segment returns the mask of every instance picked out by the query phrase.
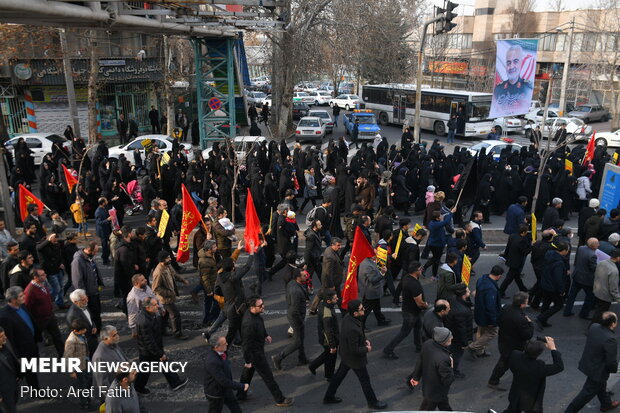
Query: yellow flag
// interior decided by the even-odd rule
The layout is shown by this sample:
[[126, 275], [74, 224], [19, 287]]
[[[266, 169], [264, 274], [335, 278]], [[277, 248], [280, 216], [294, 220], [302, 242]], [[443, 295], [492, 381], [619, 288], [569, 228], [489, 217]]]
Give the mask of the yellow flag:
[[463, 282], [468, 286], [470, 281], [471, 269], [472, 265], [470, 260], [468, 256], [464, 255], [463, 259], [461, 275], [462, 281]]
[[616, 152], [614, 152], [613, 156], [612, 160], [613, 158], [613, 163], [616, 164], [618, 163], [618, 153]]
[[162, 213], [158, 230], [157, 236], [161, 238], [163, 238], [164, 235], [169, 221], [169, 213], [165, 210], [163, 210]]
[[531, 227], [532, 237], [532, 242], [536, 242], [537, 236], [536, 232], [537, 228], [536, 229], [537, 225], [536, 217], [534, 213], [532, 213], [531, 217], [532, 229]]
[[415, 236], [418, 230], [423, 228], [422, 227], [419, 223], [416, 223], [413, 229], [413, 236]]
[[565, 159], [565, 170], [567, 170], [571, 173], [573, 173], [573, 162], [567, 159]]
[[160, 163], [162, 166], [169, 163], [169, 162], [171, 158], [168, 152], [166, 152], [162, 157]]
[[403, 234], [402, 230], [398, 232], [400, 233], [399, 234], [397, 242], [394, 253], [396, 256], [397, 258], [400, 247], [402, 239], [402, 234]]

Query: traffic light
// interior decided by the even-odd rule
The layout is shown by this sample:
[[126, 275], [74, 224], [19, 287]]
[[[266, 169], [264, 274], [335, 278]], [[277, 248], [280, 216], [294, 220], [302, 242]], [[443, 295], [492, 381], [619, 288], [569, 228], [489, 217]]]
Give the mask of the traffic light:
[[441, 18], [435, 25], [435, 33], [436, 35], [445, 33], [449, 32], [456, 27], [456, 24], [451, 22], [457, 15], [453, 10], [459, 5], [450, 1], [446, 1], [444, 4], [444, 8], [436, 7], [435, 10], [435, 16]]
[[545, 82], [541, 82], [538, 98], [540, 103], [543, 105], [545, 104], [547, 97], [548, 90], [549, 86], [549, 82], [547, 81], [543, 81]]

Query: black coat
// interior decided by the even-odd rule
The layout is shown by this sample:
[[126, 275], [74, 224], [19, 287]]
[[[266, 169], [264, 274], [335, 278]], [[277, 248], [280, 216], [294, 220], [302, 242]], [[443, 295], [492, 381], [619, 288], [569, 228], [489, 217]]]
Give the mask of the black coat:
[[[92, 329], [96, 326], [90, 322], [82, 310], [78, 308], [75, 304], [72, 304], [69, 309], [66, 315], [66, 321], [70, 330], [71, 328], [71, 324], [73, 320], [77, 319], [81, 319], [86, 323], [87, 327], [86, 336], [90, 355], [92, 356], [98, 347], [98, 343], [97, 334], [93, 334]], [[92, 313], [91, 318], [92, 320]]]
[[451, 309], [446, 318], [446, 323], [453, 335], [453, 344], [463, 347], [467, 346], [469, 342], [473, 341], [473, 322], [472, 303], [468, 300], [464, 300], [460, 297], [456, 297], [450, 300]]
[[114, 292], [116, 297], [126, 297], [133, 287], [131, 279], [136, 272], [134, 267], [137, 263], [134, 246], [129, 242], [123, 240], [117, 248], [114, 260]]
[[26, 250], [32, 254], [34, 259], [34, 263], [39, 263], [39, 260], [37, 248], [37, 239], [30, 237], [25, 233], [21, 234], [17, 240], [19, 244], [19, 251]]
[[597, 259], [595, 251], [585, 245], [578, 247], [576, 254], [573, 270], [573, 281], [583, 285], [593, 286], [594, 280], [594, 274], [597, 264]]
[[264, 358], [264, 351], [265, 339], [268, 335], [264, 323], [264, 321], [260, 314], [253, 314], [248, 309], [243, 316], [241, 328], [242, 345], [244, 358], [246, 363], [251, 363], [256, 358]]
[[508, 358], [513, 350], [518, 350], [523, 351], [528, 340], [532, 338], [534, 330], [532, 322], [527, 320], [525, 314], [521, 308], [513, 305], [507, 305], [502, 308], [499, 320], [499, 325], [498, 342], [500, 354], [504, 357]]
[[136, 318], [137, 334], [137, 341], [139, 353], [141, 356], [161, 358], [164, 354], [162, 331], [162, 323], [158, 314], [150, 313], [143, 309], [141, 309]]
[[513, 379], [508, 398], [510, 403], [508, 411], [543, 412], [543, 400], [547, 376], [551, 376], [559, 373], [564, 370], [561, 354], [556, 350], [550, 352], [553, 359], [553, 364], [547, 364], [543, 361], [538, 359], [534, 360], [528, 357], [522, 351], [513, 351], [509, 360], [509, 367], [513, 374]]
[[423, 395], [424, 399], [437, 402], [448, 400], [449, 389], [455, 378], [451, 364], [448, 348], [441, 345], [430, 339], [424, 343], [416, 364], [415, 368], [411, 376], [416, 381], [422, 380]]
[[232, 380], [232, 374], [229, 360], [223, 360], [219, 354], [214, 349], [209, 349], [204, 360], [204, 369], [205, 373], [204, 384], [204, 392], [206, 397], [215, 398], [221, 398], [228, 392], [235, 390], [244, 390], [244, 384]]
[[0, 396], [3, 400], [2, 407], [8, 407], [7, 413], [12, 413], [17, 411], [15, 405], [17, 401], [18, 389], [18, 381], [15, 379], [20, 376], [19, 363], [10, 342], [7, 342], [0, 352], [0, 375], [3, 379], [0, 382]]
[[531, 252], [531, 243], [530, 239], [527, 235], [523, 236], [516, 233], [510, 235], [504, 253], [506, 261], [506, 265], [510, 268], [521, 269], [525, 263], [526, 256]]
[[[15, 310], [6, 304], [0, 311], [0, 325], [4, 328], [6, 335], [12, 346], [18, 358], [31, 358], [40, 356], [37, 344], [35, 340], [36, 334], [36, 325], [31, 316], [35, 330], [35, 335]], [[21, 307], [27, 312], [26, 307]]]
[[615, 333], [607, 328], [597, 323], [593, 323], [590, 327], [585, 347], [578, 366], [579, 370], [592, 380], [600, 383], [606, 381], [611, 373], [616, 373], [618, 364], [617, 355], [617, 341], [615, 337]]
[[555, 226], [556, 221], [560, 220], [559, 210], [553, 206], [549, 206], [545, 211], [543, 216], [542, 225], [542, 230]]
[[333, 348], [337, 348], [339, 341], [339, 329], [338, 322], [335, 310], [335, 304], [328, 304], [323, 301], [320, 302], [318, 310], [318, 338], [321, 345]]
[[61, 264], [63, 266], [62, 245], [58, 242], [55, 244], [45, 239], [37, 243], [37, 249], [42, 267], [47, 274], [50, 275], [59, 273]]
[[367, 355], [368, 351], [365, 344], [366, 338], [362, 326], [362, 321], [358, 318], [353, 317], [349, 314], [346, 314], [342, 321], [341, 328], [339, 352], [341, 357], [341, 362], [350, 368], [357, 369], [364, 367], [367, 363]]

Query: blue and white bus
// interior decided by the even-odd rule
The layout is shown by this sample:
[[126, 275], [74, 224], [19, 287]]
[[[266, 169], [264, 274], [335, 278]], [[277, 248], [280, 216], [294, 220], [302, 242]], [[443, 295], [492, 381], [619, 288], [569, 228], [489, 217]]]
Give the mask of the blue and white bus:
[[[432, 130], [438, 137], [447, 134], [447, 123], [452, 114], [462, 113], [465, 122], [457, 130], [457, 135], [471, 137], [487, 135], [494, 125], [493, 120], [489, 118], [492, 97], [492, 93], [487, 93], [429, 88], [422, 88], [420, 120], [422, 129]], [[363, 85], [361, 95], [363, 108], [373, 110], [380, 124], [414, 124], [416, 93], [415, 85], [407, 84], [380, 84], [376, 85]]]

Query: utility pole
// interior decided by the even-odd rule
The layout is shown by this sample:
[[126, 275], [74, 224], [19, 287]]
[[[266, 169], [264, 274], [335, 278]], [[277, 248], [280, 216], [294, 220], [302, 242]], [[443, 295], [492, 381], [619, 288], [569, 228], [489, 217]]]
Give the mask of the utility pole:
[[451, 22], [456, 15], [452, 10], [458, 5], [448, 0], [445, 4], [445, 8], [436, 7], [436, 17], [424, 23], [418, 54], [416, 86], [416, 98], [415, 107], [414, 130], [414, 142], [421, 143], [420, 132], [421, 91], [422, 87], [423, 57], [428, 26], [434, 23], [439, 23], [435, 29], [435, 35], [446, 33], [453, 29], [457, 25]]
[[2, 105], [0, 105], [0, 142], [2, 142], [2, 146], [0, 149], [0, 200], [4, 214], [5, 223], [7, 228], [12, 235], [15, 236], [16, 225], [15, 224], [15, 215], [13, 212], [12, 202], [11, 201], [9, 187], [5, 161], [5, 155], [6, 149], [3, 144], [9, 139], [8, 131], [4, 122], [4, 117], [2, 111]]
[[61, 48], [63, 55], [63, 64], [66, 87], [70, 113], [73, 129], [75, 136], [81, 137], [79, 120], [76, 101], [75, 91], [72, 73], [71, 62], [66, 37], [65, 29], [60, 29], [59, 33]]
[[571, 20], [569, 32], [568, 37], [568, 50], [565, 54], [565, 58], [563, 70], [563, 74], [561, 84], [561, 90], [559, 106], [560, 116], [565, 116], [566, 100], [567, 85], [569, 74], [569, 70], [571, 59], [573, 44], [573, 37], [574, 33], [575, 21], [574, 16]]

